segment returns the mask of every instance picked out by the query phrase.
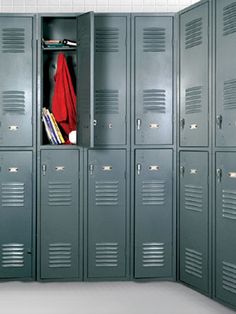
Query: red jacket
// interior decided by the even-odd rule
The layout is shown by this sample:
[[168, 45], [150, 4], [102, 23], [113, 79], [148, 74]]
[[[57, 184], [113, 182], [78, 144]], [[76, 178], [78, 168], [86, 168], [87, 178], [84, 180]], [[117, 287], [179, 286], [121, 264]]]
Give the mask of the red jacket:
[[76, 130], [76, 97], [67, 64], [65, 56], [62, 52], [58, 55], [57, 66], [57, 71], [54, 77], [55, 81], [55, 86], [54, 93], [52, 101], [52, 111], [54, 115], [56, 120], [67, 136], [66, 140], [68, 140], [68, 136], [71, 131]]

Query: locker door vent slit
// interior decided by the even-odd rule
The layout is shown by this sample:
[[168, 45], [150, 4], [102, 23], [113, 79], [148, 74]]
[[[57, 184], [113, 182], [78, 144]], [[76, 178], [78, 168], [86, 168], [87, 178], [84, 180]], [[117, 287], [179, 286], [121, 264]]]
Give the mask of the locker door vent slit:
[[9, 90], [11, 91], [3, 91], [2, 93], [2, 97], [3, 113], [18, 114], [25, 114], [25, 92], [23, 91]]
[[152, 111], [150, 112], [164, 113], [165, 115], [166, 111], [166, 91], [163, 89], [150, 89], [146, 90], [143, 90], [143, 105], [144, 113], [147, 112]]
[[96, 267], [117, 267], [118, 265], [119, 246], [118, 243], [96, 243]]
[[72, 202], [72, 184], [69, 182], [49, 182], [48, 187], [48, 205], [51, 206], [71, 206]]
[[236, 32], [236, 2], [234, 2], [224, 7], [223, 12], [223, 36], [226, 36], [232, 34]]
[[200, 86], [195, 87], [189, 88], [185, 90], [185, 114], [191, 114], [200, 113], [202, 110], [202, 87]]
[[2, 183], [1, 186], [1, 203], [2, 207], [24, 207], [25, 203], [25, 187], [24, 183], [17, 183], [14, 182], [10, 183]]
[[154, 243], [143, 243], [142, 248], [143, 253], [142, 256], [143, 267], [164, 267], [165, 263], [165, 244], [163, 243], [158, 243], [152, 242]]
[[23, 28], [3, 28], [2, 31], [2, 52], [5, 53], [25, 53], [25, 29]]
[[146, 52], [165, 52], [166, 48], [166, 32], [165, 28], [151, 27], [149, 28], [144, 28], [143, 31], [143, 51]]
[[153, 181], [143, 181], [142, 184], [141, 192], [142, 198], [142, 204], [145, 205], [164, 205], [166, 201], [166, 183], [163, 181], [157, 181], [151, 180]]
[[119, 91], [117, 90], [112, 90], [106, 89], [108, 90], [96, 90], [95, 95], [95, 113], [98, 114], [119, 114]]
[[203, 21], [202, 23], [202, 18], [198, 18], [186, 23], [185, 28], [185, 49], [189, 49], [197, 46], [202, 44], [202, 39], [203, 39], [202, 35], [202, 31], [203, 31], [202, 27]]
[[119, 52], [119, 40], [120, 38], [119, 29], [114, 27], [106, 27], [102, 28], [96, 28], [95, 33], [95, 40], [96, 52], [100, 53], [103, 52], [108, 52], [115, 53]]
[[72, 245], [69, 243], [51, 243], [53, 244], [49, 244], [49, 267], [52, 268], [67, 268], [71, 267], [72, 261]]
[[236, 191], [223, 190], [222, 193], [222, 216], [227, 219], [234, 220], [236, 221]]
[[9, 243], [7, 244], [3, 244], [1, 248], [2, 252], [1, 257], [2, 255], [2, 267], [7, 268], [20, 268], [24, 267], [24, 246], [23, 244], [13, 243]]
[[222, 288], [232, 293], [236, 294], [236, 264], [234, 264], [227, 262], [223, 261], [222, 264]]
[[203, 208], [203, 187], [200, 186], [186, 185], [184, 187], [184, 208], [187, 210], [189, 210], [197, 212], [202, 212]]
[[202, 278], [203, 272], [203, 260], [202, 253], [198, 252], [198, 251], [187, 248], [185, 250], [185, 272], [193, 276], [198, 278]]
[[95, 196], [96, 206], [111, 206], [118, 205], [119, 203], [119, 182], [117, 181], [97, 181], [95, 185]]
[[236, 79], [232, 79], [234, 80], [229, 80], [224, 82], [224, 109], [226, 110], [231, 109], [235, 109], [236, 107]]

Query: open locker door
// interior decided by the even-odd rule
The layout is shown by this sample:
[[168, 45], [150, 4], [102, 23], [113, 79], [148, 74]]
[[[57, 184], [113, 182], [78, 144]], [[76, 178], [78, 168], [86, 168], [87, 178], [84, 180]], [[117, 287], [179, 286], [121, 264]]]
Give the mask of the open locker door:
[[77, 17], [78, 45], [78, 79], [77, 90], [78, 112], [78, 142], [79, 146], [90, 147], [94, 147], [94, 13], [90, 11], [89, 13], [83, 14]]

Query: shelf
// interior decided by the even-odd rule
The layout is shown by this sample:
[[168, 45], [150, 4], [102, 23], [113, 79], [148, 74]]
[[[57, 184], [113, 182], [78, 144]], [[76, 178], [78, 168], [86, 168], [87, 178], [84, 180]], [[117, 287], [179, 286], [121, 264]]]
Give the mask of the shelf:
[[64, 47], [42, 47], [42, 50], [45, 51], [76, 51], [77, 47], [70, 47], [66, 46]]

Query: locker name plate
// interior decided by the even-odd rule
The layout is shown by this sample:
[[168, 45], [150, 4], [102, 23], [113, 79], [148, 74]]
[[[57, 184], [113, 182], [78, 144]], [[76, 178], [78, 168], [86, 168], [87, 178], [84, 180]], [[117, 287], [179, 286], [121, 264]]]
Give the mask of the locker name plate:
[[63, 166], [56, 166], [55, 169], [57, 171], [64, 171], [65, 169], [65, 167]]
[[111, 171], [112, 170], [112, 166], [103, 166], [102, 169], [104, 171]]
[[9, 172], [14, 173], [18, 172], [18, 168], [14, 167], [12, 167], [8, 169]]
[[190, 174], [192, 175], [196, 175], [198, 171], [196, 170], [198, 169], [190, 169]]
[[191, 124], [190, 127], [191, 130], [194, 130], [198, 128], [198, 125], [196, 124]]
[[231, 179], [232, 178], [236, 179], [236, 172], [229, 172], [228, 175]]
[[151, 123], [149, 124], [149, 128], [153, 129], [157, 129], [161, 126], [159, 124]]
[[152, 171], [159, 171], [160, 170], [160, 166], [156, 165], [152, 165], [154, 166], [149, 166], [149, 170]]
[[20, 128], [17, 126], [13, 126], [15, 125], [11, 126], [8, 127], [10, 131], [16, 131]]

